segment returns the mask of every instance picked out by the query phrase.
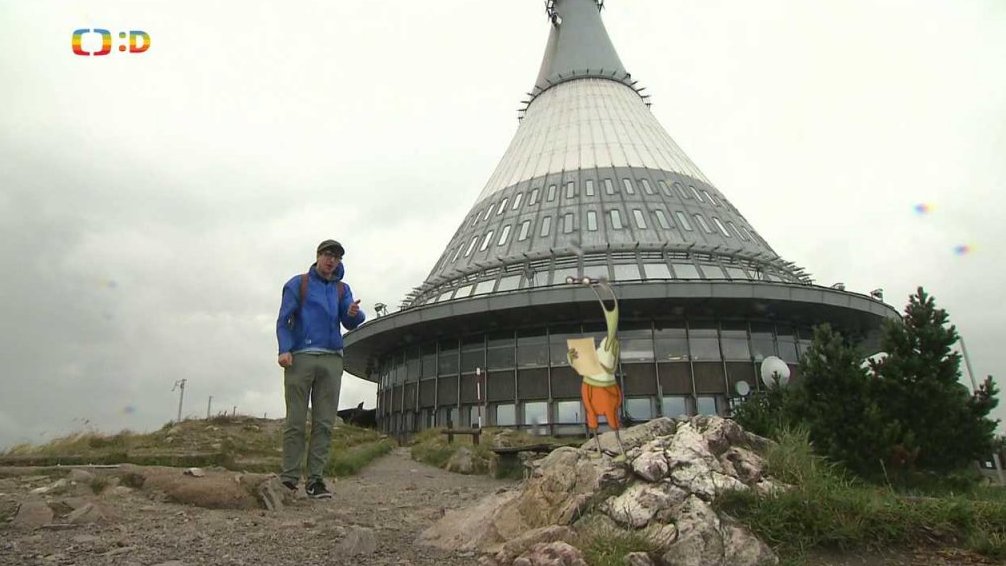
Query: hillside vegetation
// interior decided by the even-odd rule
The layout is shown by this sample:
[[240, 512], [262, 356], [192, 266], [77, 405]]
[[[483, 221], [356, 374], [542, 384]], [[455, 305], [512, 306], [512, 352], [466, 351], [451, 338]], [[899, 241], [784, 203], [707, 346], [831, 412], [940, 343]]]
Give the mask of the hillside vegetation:
[[[110, 436], [91, 431], [72, 434], [41, 445], [18, 445], [0, 455], [0, 465], [44, 466], [78, 464], [108, 464], [129, 463], [141, 465], [188, 466], [219, 466], [227, 469], [251, 472], [278, 472], [281, 464], [283, 423], [281, 419], [271, 420], [238, 415], [168, 423], [158, 431], [145, 434], [124, 431]], [[333, 431], [331, 458], [327, 470], [331, 476], [351, 475], [375, 458], [390, 451], [396, 444], [378, 431], [340, 424]]]

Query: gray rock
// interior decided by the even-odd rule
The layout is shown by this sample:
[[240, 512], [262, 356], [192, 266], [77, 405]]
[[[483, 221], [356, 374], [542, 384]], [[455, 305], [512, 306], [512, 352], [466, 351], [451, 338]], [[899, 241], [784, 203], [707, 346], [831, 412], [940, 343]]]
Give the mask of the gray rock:
[[513, 564], [525, 564], [529, 566], [588, 566], [580, 550], [565, 542], [557, 541], [549, 543], [539, 543], [535, 545], [528, 551], [515, 560]]
[[270, 511], [281, 511], [284, 507], [284, 498], [289, 490], [283, 486], [278, 478], [273, 477], [260, 483], [256, 490], [258, 500], [264, 508]]
[[503, 544], [502, 548], [495, 556], [496, 561], [504, 565], [509, 563], [535, 545], [541, 543], [573, 540], [575, 533], [571, 527], [554, 525], [529, 531]]
[[635, 457], [631, 460], [631, 466], [633, 471], [639, 476], [649, 482], [656, 482], [666, 477], [670, 467], [664, 453], [664, 443], [660, 439], [656, 439], [648, 443], [641, 449], [639, 455]]
[[462, 446], [457, 449], [451, 456], [443, 468], [449, 471], [462, 474], [472, 474], [475, 468], [474, 463], [474, 456], [470, 447]]
[[724, 566], [752, 566], [775, 565], [779, 563], [779, 559], [768, 546], [746, 529], [736, 524], [724, 522], [723, 528], [724, 552]]
[[[677, 425], [673, 419], [664, 417], [649, 421], [643, 424], [631, 427], [620, 431], [622, 444], [627, 452], [640, 447], [656, 438], [674, 435]], [[597, 436], [603, 451], [620, 452], [614, 431], [609, 431]], [[584, 445], [584, 448], [593, 448], [593, 441]]]
[[51, 523], [54, 517], [54, 512], [45, 502], [40, 500], [31, 499], [21, 503], [11, 525], [16, 528], [27, 529], [35, 529]]
[[[418, 542], [452, 550], [473, 550], [495, 556], [483, 556], [480, 563], [541, 565], [578, 564], [583, 559], [563, 548], [559, 527], [572, 524], [589, 513], [591, 520], [603, 520], [616, 529], [634, 530], [651, 542], [660, 555], [624, 557], [642, 566], [651, 562], [687, 566], [710, 565], [751, 566], [778, 562], [772, 551], [741, 525], [717, 515], [711, 504], [723, 492], [752, 489], [764, 492], [780, 489], [765, 473], [764, 463], [758, 452], [770, 442], [749, 434], [734, 423], [718, 417], [694, 417], [680, 420], [660, 419], [622, 431], [628, 465], [588, 449], [558, 448], [542, 459], [530, 463], [530, 474], [517, 490], [485, 498], [472, 508], [449, 512], [421, 535]], [[610, 441], [614, 447], [614, 434], [606, 433], [603, 444]]]
[[627, 566], [655, 566], [653, 561], [647, 553], [643, 552], [634, 552], [626, 555], [623, 559], [624, 564]]
[[96, 504], [90, 503], [76, 509], [66, 518], [68, 522], [74, 525], [95, 523], [103, 521], [107, 519], [106, 515], [103, 512]]
[[346, 536], [337, 547], [336, 551], [338, 556], [347, 556], [366, 555], [373, 554], [377, 550], [376, 538], [372, 529], [357, 526], [353, 526], [348, 529]]
[[657, 513], [681, 502], [686, 494], [682, 491], [677, 489], [671, 494], [661, 486], [644, 483], [637, 483], [632, 485], [619, 495], [606, 500], [602, 507], [605, 513], [619, 524], [635, 528], [641, 528], [647, 525]]
[[723, 540], [720, 531], [720, 519], [708, 503], [693, 494], [682, 505], [677, 515], [678, 539], [661, 558], [670, 566], [689, 566], [722, 565], [724, 553]]
[[95, 475], [85, 470], [75, 468], [71, 470], [66, 479], [71, 482], [75, 482], [79, 484], [90, 484], [95, 479]]

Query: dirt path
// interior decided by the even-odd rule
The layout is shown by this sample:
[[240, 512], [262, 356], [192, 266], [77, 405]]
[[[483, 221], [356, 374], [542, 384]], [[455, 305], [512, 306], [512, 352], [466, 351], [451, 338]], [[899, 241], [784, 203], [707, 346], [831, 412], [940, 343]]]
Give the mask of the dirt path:
[[[461, 476], [412, 461], [406, 449], [399, 448], [368, 466], [358, 476], [330, 483], [334, 499], [318, 501], [300, 498], [278, 511], [246, 511], [212, 510], [153, 501], [141, 492], [97, 499], [112, 519], [103, 523], [74, 526], [51, 526], [32, 531], [15, 530], [10, 524], [0, 524], [0, 564], [40, 564], [169, 566], [220, 565], [414, 565], [461, 566], [476, 563], [472, 555], [447, 555], [413, 543], [417, 535], [447, 509], [466, 506], [482, 496], [513, 484], [483, 476]], [[21, 478], [0, 479], [0, 510], [26, 498], [29, 490], [52, 482], [46, 478]], [[353, 549], [363, 551], [352, 556]]]

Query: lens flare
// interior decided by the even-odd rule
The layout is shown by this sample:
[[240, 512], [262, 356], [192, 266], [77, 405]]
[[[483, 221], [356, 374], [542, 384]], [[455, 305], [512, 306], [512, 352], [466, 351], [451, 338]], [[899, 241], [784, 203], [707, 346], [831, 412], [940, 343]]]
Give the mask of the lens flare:
[[966, 244], [958, 244], [953, 249], [955, 255], [962, 256], [968, 255], [974, 250], [973, 246]]
[[131, 405], [127, 405], [122, 409], [122, 413], [126, 415], [132, 415], [136, 413], [136, 409], [135, 407]]
[[913, 208], [915, 213], [919, 215], [924, 215], [928, 214], [932, 212], [934, 208], [932, 204], [926, 203], [920, 203], [913, 206]]

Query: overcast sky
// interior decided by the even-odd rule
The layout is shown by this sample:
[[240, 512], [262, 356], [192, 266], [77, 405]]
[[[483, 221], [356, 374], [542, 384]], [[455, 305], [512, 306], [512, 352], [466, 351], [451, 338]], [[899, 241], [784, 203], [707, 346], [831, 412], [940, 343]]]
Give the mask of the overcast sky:
[[[106, 432], [155, 429], [177, 415], [176, 380], [186, 378], [184, 415], [204, 416], [211, 394], [214, 409], [282, 417], [282, 372], [276, 365], [275, 320], [283, 282], [309, 267], [318, 241], [334, 237], [346, 245], [346, 278], [371, 317], [375, 301], [394, 305], [424, 279], [485, 183], [518, 126], [516, 109], [535, 79], [549, 28], [541, 0], [435, 0], [256, 2], [0, 0], [0, 448], [91, 427]], [[1001, 0], [846, 0], [842, 2], [686, 0], [608, 0], [603, 17], [623, 63], [652, 97], [653, 111], [679, 145], [783, 257], [805, 267], [821, 285], [843, 282], [854, 292], [883, 287], [887, 301], [901, 310], [917, 284], [931, 290], [965, 337], [976, 373], [1006, 375], [1003, 293], [1006, 186], [1006, 3]], [[71, 51], [71, 34], [78, 28], [145, 31], [152, 41], [148, 52], [82, 58]], [[374, 385], [347, 375], [340, 405], [375, 404]]]

